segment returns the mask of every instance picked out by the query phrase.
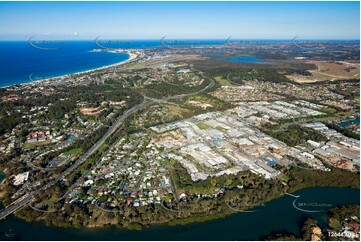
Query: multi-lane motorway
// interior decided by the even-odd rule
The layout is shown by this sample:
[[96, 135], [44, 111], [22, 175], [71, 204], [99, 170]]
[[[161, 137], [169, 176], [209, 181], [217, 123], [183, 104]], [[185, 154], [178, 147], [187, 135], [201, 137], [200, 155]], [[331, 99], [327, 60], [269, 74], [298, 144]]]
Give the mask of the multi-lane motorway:
[[5, 210], [0, 211], [0, 219], [4, 219], [5, 218], [9, 215], [21, 208], [25, 205], [29, 203], [33, 200], [34, 196], [30, 194], [27, 194], [16, 201], [4, 209]]
[[29, 194], [25, 195], [19, 199], [14, 203], [10, 205], [0, 212], [0, 219], [4, 219], [7, 216], [11, 214], [21, 208], [25, 205], [32, 201], [35, 196], [41, 192], [46, 190], [57, 182], [61, 181], [75, 169], [81, 164], [85, 161], [93, 154], [103, 145], [107, 138], [109, 138], [122, 124], [128, 117], [139, 110], [144, 108], [154, 103], [154, 101], [147, 100], [138, 105], [137, 105], [126, 111], [123, 115], [119, 117], [116, 121], [100, 139], [69, 168], [67, 169], [55, 179], [49, 182], [44, 186], [37, 190]]
[[214, 80], [204, 75], [199, 71], [201, 76], [211, 81], [210, 82], [209, 85], [202, 89], [196, 92], [187, 94], [183, 94], [165, 98], [161, 99], [145, 99], [142, 103], [135, 106], [128, 110], [121, 116], [117, 120], [99, 140], [85, 153], [71, 166], [67, 169], [55, 179], [49, 182], [44, 186], [37, 190], [30, 193], [28, 193], [4, 209], [0, 211], [0, 220], [5, 218], [9, 215], [20, 209], [32, 201], [36, 195], [46, 190], [55, 184], [61, 181], [75, 169], [84, 162], [101, 147], [104, 143], [123, 123], [129, 116], [146, 107], [159, 102], [166, 102], [170, 100], [177, 99], [201, 93], [213, 87], [215, 83]]

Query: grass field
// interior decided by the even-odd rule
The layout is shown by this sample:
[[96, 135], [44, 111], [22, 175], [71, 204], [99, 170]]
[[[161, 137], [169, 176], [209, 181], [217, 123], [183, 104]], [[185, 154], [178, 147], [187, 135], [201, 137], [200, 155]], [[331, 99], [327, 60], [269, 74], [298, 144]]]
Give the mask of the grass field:
[[182, 116], [186, 115], [189, 111], [189, 110], [178, 106], [166, 104], [164, 104], [164, 108], [165, 106], [171, 114], [172, 113], [174, 115], [178, 115]]
[[74, 156], [79, 154], [83, 151], [82, 150], [81, 148], [76, 148], [78, 149], [73, 149], [64, 153], [65, 156], [72, 155]]
[[51, 140], [45, 140], [47, 141], [43, 141], [34, 143], [25, 143], [23, 147], [26, 148], [35, 148], [40, 146], [44, 146], [50, 144], [51, 142]]
[[233, 86], [231, 87], [236, 86], [234, 85], [227, 80], [220, 77], [216, 77], [215, 80], [221, 84], [223, 86]]
[[197, 127], [201, 129], [206, 129], [211, 128], [209, 126], [203, 123], [199, 123], [198, 122]]

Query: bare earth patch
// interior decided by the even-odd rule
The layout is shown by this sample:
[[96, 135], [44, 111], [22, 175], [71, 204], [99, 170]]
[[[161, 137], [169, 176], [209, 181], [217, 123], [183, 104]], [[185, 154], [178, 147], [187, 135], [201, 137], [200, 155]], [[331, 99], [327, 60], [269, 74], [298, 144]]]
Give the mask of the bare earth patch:
[[104, 110], [102, 109], [98, 107], [99, 108], [80, 108], [80, 112], [85, 115], [96, 115], [102, 112]]
[[301, 83], [308, 83], [320, 81], [334, 81], [339, 80], [360, 79], [360, 63], [352, 63], [344, 61], [310, 61], [306, 63], [315, 64], [318, 68], [317, 70], [309, 70], [312, 76], [307, 76], [296, 74], [288, 75], [287, 77], [292, 80]]

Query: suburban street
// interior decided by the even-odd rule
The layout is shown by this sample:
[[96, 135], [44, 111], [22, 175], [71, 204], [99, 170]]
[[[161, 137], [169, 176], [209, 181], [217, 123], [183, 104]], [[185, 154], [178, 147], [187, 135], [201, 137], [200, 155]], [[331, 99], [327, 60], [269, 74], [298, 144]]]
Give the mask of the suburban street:
[[[60, 182], [80, 165], [84, 162], [101, 147], [104, 143], [123, 123], [129, 116], [144, 108], [153, 104], [161, 102], [165, 102], [176, 99], [198, 94], [207, 90], [213, 87], [215, 83], [213, 79], [208, 77], [204, 75], [201, 71], [195, 69], [193, 70], [198, 71], [201, 76], [210, 81], [210, 83], [204, 88], [198, 91], [192, 93], [186, 94], [182, 94], [164, 98], [162, 99], [151, 99], [147, 98], [141, 103], [124, 112], [108, 130], [89, 150], [85, 153], [71, 166], [67, 169], [55, 179], [49, 182], [44, 186], [37, 190], [26, 194], [20, 198], [11, 205], [0, 211], [0, 220], [5, 218], [9, 215], [15, 212], [32, 201], [38, 194], [46, 190], [58, 182]], [[175, 186], [172, 183], [173, 191]]]
[[84, 162], [102, 146], [106, 140], [108, 138], [118, 129], [129, 116], [135, 113], [139, 110], [144, 108], [154, 103], [154, 101], [145, 101], [135, 106], [128, 110], [121, 116], [117, 120], [99, 140], [85, 153], [71, 166], [67, 169], [60, 175], [56, 179], [49, 182], [44, 186], [37, 190], [29, 194], [26, 194], [11, 205], [0, 211], [0, 220], [5, 218], [9, 215], [18, 210], [29, 203], [33, 200], [35, 196], [41, 192], [46, 190], [58, 182], [62, 181], [62, 180]]

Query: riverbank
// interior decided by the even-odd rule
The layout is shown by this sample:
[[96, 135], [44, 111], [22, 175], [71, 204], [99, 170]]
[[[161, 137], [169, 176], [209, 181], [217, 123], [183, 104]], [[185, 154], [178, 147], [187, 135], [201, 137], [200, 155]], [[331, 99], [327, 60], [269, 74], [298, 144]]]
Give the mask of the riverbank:
[[[283, 229], [298, 235], [299, 231], [298, 223], [302, 217], [309, 216], [324, 224], [328, 207], [322, 207], [323, 212], [313, 213], [305, 213], [294, 208], [292, 204], [295, 198], [290, 196], [283, 196], [283, 197], [272, 201], [262, 206], [256, 207], [257, 212], [249, 213], [237, 213], [218, 219], [200, 223], [193, 223], [185, 225], [170, 226], [166, 225], [153, 225], [140, 231], [133, 231], [110, 226], [102, 228], [67, 228], [51, 227], [45, 226], [45, 222], [36, 222], [28, 223], [12, 216], [4, 220], [0, 221], [0, 233], [4, 234], [11, 229], [17, 238], [23, 240], [146, 240], [144, 241], [153, 240], [257, 240], [261, 237], [274, 231]], [[348, 188], [315, 187], [300, 190], [294, 194], [300, 196], [299, 202], [306, 203], [330, 204], [334, 207], [346, 204], [359, 204], [359, 198], [360, 194], [359, 190]], [[0, 239], [5, 239], [3, 235]]]
[[[287, 193], [294, 193], [305, 188], [320, 187], [350, 187], [359, 190], [360, 178], [358, 174], [339, 169], [335, 169], [331, 172], [316, 170], [307, 170], [296, 168], [285, 171], [285, 176], [288, 176], [289, 185], [277, 179], [273, 180], [266, 180], [260, 176], [255, 182], [257, 184], [245, 190], [234, 189], [234, 186], [229, 187], [221, 198], [205, 200], [202, 199], [184, 204], [187, 209], [174, 208], [181, 211], [169, 211], [161, 206], [150, 206], [137, 208], [130, 206], [121, 206], [116, 213], [112, 212], [106, 213], [98, 209], [96, 205], [90, 204], [84, 206], [61, 202], [57, 206], [61, 206], [64, 212], [59, 214], [51, 213], [42, 214], [28, 207], [17, 212], [16, 216], [30, 222], [41, 221], [45, 221], [47, 225], [61, 227], [103, 227], [111, 225], [115, 225], [128, 229], [133, 227], [138, 229], [156, 225], [185, 224], [206, 221], [210, 219], [217, 218], [235, 213], [234, 209], [230, 209], [229, 202], [238, 211], [243, 212], [268, 202], [282, 198]], [[139, 214], [139, 209], [143, 211], [142, 216], [129, 216], [129, 214]], [[79, 210], [80, 207], [86, 208], [86, 210]], [[245, 197], [249, 199], [244, 200]]]
[[[15, 85], [20, 86], [25, 86], [43, 84], [49, 84], [53, 82], [67, 78], [74, 76], [79, 75], [90, 73], [101, 70], [107, 70], [107, 69], [119, 66], [124, 65], [137, 59], [140, 55], [136, 54], [134, 50], [123, 50], [119, 52], [112, 50], [113, 51], [109, 51], [109, 53], [120, 54], [126, 54], [128, 55], [128, 59], [112, 64], [90, 69], [82, 71], [78, 71], [67, 74], [46, 78], [42, 78], [34, 80], [33, 81], [32, 73], [28, 76], [29, 82], [25, 82], [23, 83], [0, 86], [0, 90], [2, 88], [9, 88], [15, 86]], [[91, 52], [93, 51], [88, 51]]]

